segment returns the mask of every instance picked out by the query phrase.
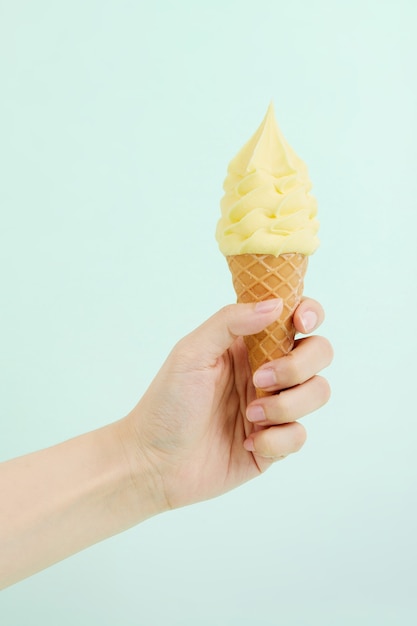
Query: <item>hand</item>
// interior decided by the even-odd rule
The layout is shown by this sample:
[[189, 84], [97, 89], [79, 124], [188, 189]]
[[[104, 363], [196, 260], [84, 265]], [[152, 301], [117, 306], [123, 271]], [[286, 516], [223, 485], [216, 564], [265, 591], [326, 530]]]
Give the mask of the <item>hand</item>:
[[[226, 307], [177, 344], [139, 404], [126, 418], [59, 444], [0, 464], [0, 491], [2, 498], [0, 513], [0, 588], [7, 586], [93, 544], [165, 510], [219, 495], [264, 471], [276, 460], [298, 450], [305, 440], [305, 429], [295, 420], [325, 404], [329, 396], [328, 383], [316, 373], [331, 362], [332, 351], [327, 339], [312, 336], [299, 340], [290, 354], [259, 369], [252, 380], [242, 335], [259, 332], [280, 316], [283, 302], [274, 300], [256, 304], [234, 305]], [[316, 301], [305, 299], [293, 315], [298, 332], [309, 332], [319, 325], [324, 313]], [[256, 399], [254, 383], [273, 395]]]
[[[177, 344], [140, 402], [126, 418], [130, 437], [129, 450], [134, 446], [132, 469], [137, 461], [142, 475], [144, 461], [152, 480], [152, 489], [161, 509], [175, 508], [213, 497], [229, 490], [265, 471], [272, 463], [300, 449], [306, 438], [305, 428], [296, 420], [326, 404], [330, 394], [328, 382], [316, 374], [332, 361], [332, 347], [326, 338], [313, 336], [298, 340], [290, 354], [261, 367], [252, 378], [242, 336], [259, 332], [278, 318], [282, 310], [282, 300], [272, 300], [265, 303], [228, 305]], [[325, 317], [322, 308], [315, 300], [304, 299], [295, 312], [294, 321], [297, 332], [306, 333], [315, 330]], [[255, 384], [274, 395], [256, 399]]]

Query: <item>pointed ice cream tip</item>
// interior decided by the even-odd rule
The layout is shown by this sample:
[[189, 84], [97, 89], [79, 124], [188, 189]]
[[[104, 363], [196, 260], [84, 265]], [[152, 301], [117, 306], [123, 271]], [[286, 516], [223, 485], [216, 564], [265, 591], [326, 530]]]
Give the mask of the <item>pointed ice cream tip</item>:
[[309, 194], [311, 186], [306, 165], [297, 155], [285, 139], [275, 119], [274, 106], [271, 100], [262, 123], [254, 134], [231, 161], [224, 184], [224, 195], [221, 202], [222, 215], [217, 227], [216, 236], [220, 249], [226, 256], [246, 253], [279, 255], [285, 253], [313, 254], [319, 244], [318, 237], [317, 204], [315, 198]]

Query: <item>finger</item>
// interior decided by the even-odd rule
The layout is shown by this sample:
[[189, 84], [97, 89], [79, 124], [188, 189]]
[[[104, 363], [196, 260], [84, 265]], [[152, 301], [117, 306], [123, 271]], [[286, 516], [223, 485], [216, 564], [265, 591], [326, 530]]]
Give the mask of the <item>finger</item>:
[[281, 390], [301, 384], [312, 377], [330, 364], [333, 358], [333, 350], [331, 344], [326, 338], [314, 335], [301, 339], [296, 343], [296, 347], [287, 355], [268, 363], [264, 365], [255, 372], [253, 379], [255, 386], [263, 390], [268, 392]]
[[276, 426], [252, 433], [244, 442], [244, 447], [255, 454], [265, 458], [277, 460], [297, 451], [302, 447], [306, 439], [306, 430], [298, 421], [293, 423]]
[[304, 333], [309, 333], [318, 328], [323, 321], [325, 316], [324, 310], [319, 302], [310, 298], [303, 298], [300, 304], [294, 312], [293, 321], [295, 327], [298, 332]]
[[263, 426], [267, 426], [283, 424], [293, 422], [318, 409], [326, 404], [330, 397], [330, 387], [326, 379], [320, 376], [315, 376], [301, 385], [283, 391], [276, 395], [267, 396], [250, 404], [247, 408], [246, 417], [251, 422]]
[[210, 365], [218, 359], [232, 344], [238, 336], [251, 335], [259, 332], [277, 319], [282, 312], [283, 304], [282, 299], [273, 299], [256, 303], [227, 305], [223, 308], [180, 342], [183, 347], [189, 361], [194, 361], [198, 358], [200, 365]]

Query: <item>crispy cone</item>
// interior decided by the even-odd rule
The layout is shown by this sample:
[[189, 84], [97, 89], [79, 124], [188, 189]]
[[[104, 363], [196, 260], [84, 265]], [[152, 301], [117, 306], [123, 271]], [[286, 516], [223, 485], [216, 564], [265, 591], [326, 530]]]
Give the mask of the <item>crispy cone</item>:
[[[251, 254], [233, 255], [226, 257], [232, 275], [234, 288], [239, 302], [245, 303], [262, 301], [276, 297], [282, 298], [284, 303], [282, 315], [277, 321], [258, 334], [244, 337], [248, 351], [249, 361], [253, 373], [263, 364], [287, 354], [292, 350], [294, 343], [295, 329], [293, 323], [293, 314], [301, 299], [303, 291], [304, 279], [309, 257], [298, 253], [290, 253], [277, 256]], [[257, 390], [258, 398], [266, 395], [263, 391]]]

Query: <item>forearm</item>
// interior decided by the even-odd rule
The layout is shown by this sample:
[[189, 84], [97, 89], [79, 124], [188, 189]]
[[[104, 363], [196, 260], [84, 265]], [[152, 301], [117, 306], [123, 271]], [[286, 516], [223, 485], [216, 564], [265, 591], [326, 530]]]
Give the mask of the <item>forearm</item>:
[[44, 450], [0, 464], [0, 588], [5, 587], [112, 535], [122, 531], [159, 512], [154, 481], [148, 470], [145, 460], [135, 459], [135, 466], [131, 466], [129, 435], [125, 421], [121, 421]]

